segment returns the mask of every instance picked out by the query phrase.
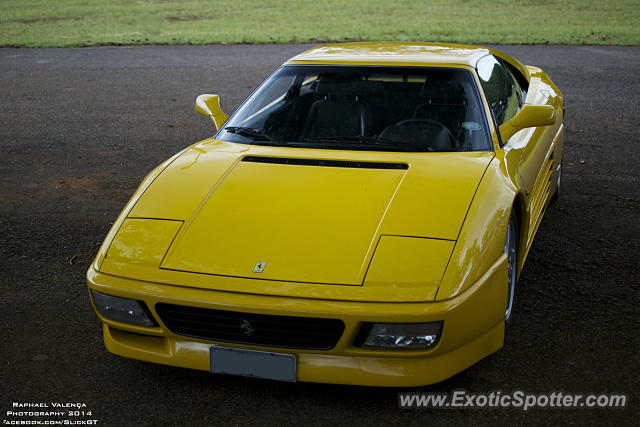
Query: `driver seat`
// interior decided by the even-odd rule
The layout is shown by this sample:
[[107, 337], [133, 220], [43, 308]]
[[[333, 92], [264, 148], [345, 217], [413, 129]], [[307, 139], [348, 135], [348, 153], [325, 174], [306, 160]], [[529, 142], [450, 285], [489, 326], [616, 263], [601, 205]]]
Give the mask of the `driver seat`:
[[458, 132], [461, 124], [465, 120], [467, 105], [464, 90], [458, 82], [450, 81], [427, 79], [424, 84], [421, 91], [420, 96], [426, 99], [426, 102], [418, 105], [414, 111], [413, 117], [417, 119], [423, 119], [436, 121], [441, 123], [447, 127], [455, 136]]

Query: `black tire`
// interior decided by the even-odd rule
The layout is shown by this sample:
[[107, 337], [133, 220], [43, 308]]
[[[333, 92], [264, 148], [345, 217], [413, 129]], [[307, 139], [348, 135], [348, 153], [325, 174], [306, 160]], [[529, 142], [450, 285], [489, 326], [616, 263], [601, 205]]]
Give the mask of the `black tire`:
[[551, 200], [554, 202], [558, 200], [560, 198], [561, 192], [561, 186], [563, 171], [563, 164], [562, 160], [561, 160], [559, 165], [557, 179], [557, 184], [556, 189], [553, 195]]
[[508, 270], [507, 293], [507, 304], [505, 314], [505, 325], [507, 326], [513, 322], [513, 311], [515, 299], [515, 294], [517, 278], [518, 252], [518, 243], [519, 239], [518, 228], [518, 222], [515, 214], [512, 210], [507, 229], [505, 244], [505, 252], [508, 258]]

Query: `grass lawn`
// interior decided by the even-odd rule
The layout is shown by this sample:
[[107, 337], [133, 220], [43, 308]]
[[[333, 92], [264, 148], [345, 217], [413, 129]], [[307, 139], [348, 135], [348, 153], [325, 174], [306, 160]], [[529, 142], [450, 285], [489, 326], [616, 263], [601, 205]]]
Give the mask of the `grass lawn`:
[[397, 40], [516, 44], [521, 43], [640, 45], [640, 0], [369, 0], [276, 0], [4, 0], [0, 0], [0, 46], [55, 47], [106, 44], [151, 44], [270, 43], [364, 40]]

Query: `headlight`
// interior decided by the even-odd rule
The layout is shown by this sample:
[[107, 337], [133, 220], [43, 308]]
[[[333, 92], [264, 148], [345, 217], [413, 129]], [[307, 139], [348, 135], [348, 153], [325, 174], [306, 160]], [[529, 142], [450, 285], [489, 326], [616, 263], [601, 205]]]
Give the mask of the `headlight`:
[[131, 299], [112, 296], [100, 293], [92, 290], [92, 294], [95, 305], [100, 314], [105, 317], [112, 320], [142, 326], [154, 326], [156, 323], [148, 312], [147, 308], [142, 302]]
[[438, 342], [442, 329], [442, 322], [433, 322], [429, 323], [395, 323], [387, 324], [377, 323], [364, 325], [362, 330], [367, 333], [366, 337], [362, 343], [362, 348], [383, 349], [407, 349], [422, 350], [427, 349], [433, 346]]

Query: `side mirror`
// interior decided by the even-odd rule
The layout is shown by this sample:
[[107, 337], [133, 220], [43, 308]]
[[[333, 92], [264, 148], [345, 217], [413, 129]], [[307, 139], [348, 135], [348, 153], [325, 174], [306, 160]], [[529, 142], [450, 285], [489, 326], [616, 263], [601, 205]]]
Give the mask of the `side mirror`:
[[504, 143], [516, 133], [525, 128], [551, 125], [555, 123], [555, 108], [550, 105], [537, 105], [525, 104], [521, 110], [510, 121], [506, 122], [499, 126], [499, 130], [501, 138]]
[[222, 110], [220, 106], [220, 99], [218, 95], [210, 94], [204, 94], [198, 96], [195, 103], [195, 108], [196, 112], [212, 119], [217, 129], [219, 129], [226, 121], [229, 117]]

